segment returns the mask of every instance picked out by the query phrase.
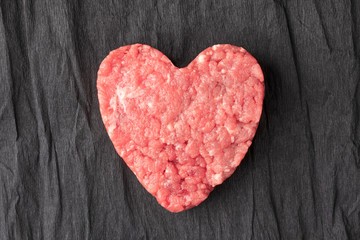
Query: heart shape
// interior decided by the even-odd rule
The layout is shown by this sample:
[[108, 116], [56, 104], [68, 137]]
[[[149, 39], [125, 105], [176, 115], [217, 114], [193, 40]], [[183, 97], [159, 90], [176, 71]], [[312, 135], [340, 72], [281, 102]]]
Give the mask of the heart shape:
[[257, 61], [245, 49], [227, 44], [215, 45], [204, 50], [186, 68], [177, 68], [167, 57], [157, 50], [147, 45], [135, 44], [121, 47], [111, 52], [101, 63], [98, 73], [97, 85], [101, 116], [109, 136], [116, 150], [148, 192], [152, 194], [163, 207], [172, 212], [179, 212], [196, 206], [206, 199], [215, 186], [220, 184], [233, 173], [242, 160], [251, 144], [261, 116], [264, 93], [263, 74]]

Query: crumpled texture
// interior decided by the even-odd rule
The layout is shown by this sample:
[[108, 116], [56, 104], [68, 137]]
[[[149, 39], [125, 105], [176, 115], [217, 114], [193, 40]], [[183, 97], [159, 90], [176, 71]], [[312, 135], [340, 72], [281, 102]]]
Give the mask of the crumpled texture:
[[[341, 1], [333, 0], [285, 1], [277, 0], [172, 1], [158, 0], [116, 1], [110, 0], [98, 1], [82, 0], [35, 1], [1, 0], [0, 5], [0, 234], [0, 239], [360, 239], [360, 2], [353, 0]], [[96, 74], [101, 60], [113, 49], [133, 43], [148, 44], [163, 52], [179, 67], [185, 66], [200, 52], [207, 47], [219, 43], [227, 43], [244, 47], [258, 60], [264, 72], [266, 88], [263, 113], [254, 141], [242, 163], [230, 178], [212, 192], [207, 200], [193, 209], [176, 214], [166, 211], [146, 191], [116, 152], [106, 132], [100, 116], [96, 86]]]

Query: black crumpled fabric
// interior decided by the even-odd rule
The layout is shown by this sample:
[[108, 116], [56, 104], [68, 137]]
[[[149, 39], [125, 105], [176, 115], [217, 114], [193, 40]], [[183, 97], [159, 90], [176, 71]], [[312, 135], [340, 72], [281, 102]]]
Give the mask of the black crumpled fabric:
[[[185, 1], [147, 0], [124, 1], [108, 0], [99, 1], [83, 0], [1, 0], [0, 6], [0, 239], [360, 239], [360, 16], [360, 0], [306, 0], [302, 1], [260, 0]], [[186, 66], [201, 50], [218, 43], [227, 43], [243, 47], [256, 57], [264, 71], [266, 87], [263, 112], [256, 136], [245, 158], [232, 176], [212, 192], [206, 201], [190, 210], [176, 214], [164, 210], [143, 187], [115, 151], [101, 120], [96, 88], [97, 70], [104, 57], [113, 49], [133, 43], [149, 44], [163, 52], [179, 67]]]

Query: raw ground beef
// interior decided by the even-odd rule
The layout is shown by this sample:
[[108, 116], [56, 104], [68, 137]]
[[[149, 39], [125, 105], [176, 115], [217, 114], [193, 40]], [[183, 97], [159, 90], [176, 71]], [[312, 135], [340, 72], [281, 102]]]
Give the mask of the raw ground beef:
[[104, 124], [118, 154], [122, 157], [141, 183], [157, 200], [163, 207], [172, 212], [179, 212], [193, 207], [204, 201], [215, 186], [220, 184], [232, 174], [243, 158], [252, 142], [261, 115], [264, 92], [263, 74], [256, 60], [243, 48], [230, 45], [216, 45], [201, 52], [194, 61], [184, 68], [176, 68], [167, 57], [157, 50], [146, 45], [136, 44], [122, 47], [111, 52], [101, 64], [98, 73], [97, 87], [101, 113]]

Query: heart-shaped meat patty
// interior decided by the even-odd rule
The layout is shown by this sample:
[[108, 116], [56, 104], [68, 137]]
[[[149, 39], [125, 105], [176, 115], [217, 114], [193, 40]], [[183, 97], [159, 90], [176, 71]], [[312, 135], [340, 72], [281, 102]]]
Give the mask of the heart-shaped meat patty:
[[103, 61], [98, 72], [97, 88], [102, 118], [109, 136], [118, 154], [122, 157], [141, 183], [157, 200], [163, 207], [172, 212], [179, 212], [194, 207], [206, 199], [215, 186], [220, 184], [232, 174], [243, 158], [251, 144], [256, 131], [262, 110], [264, 91], [263, 74], [256, 60], [243, 48], [225, 44], [212, 46], [203, 51], [186, 68], [176, 68], [167, 57], [157, 50], [146, 45], [136, 44], [122, 47], [111, 52]]

